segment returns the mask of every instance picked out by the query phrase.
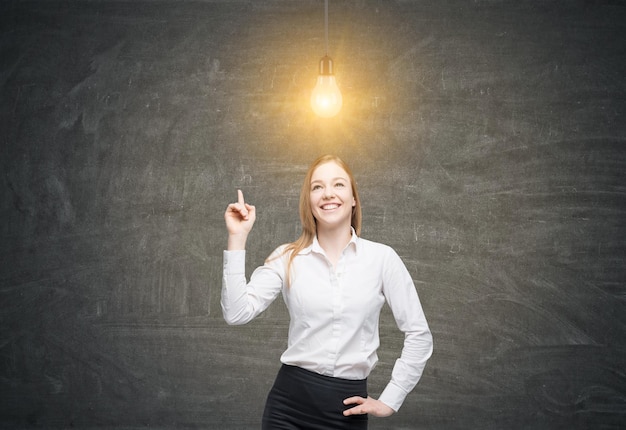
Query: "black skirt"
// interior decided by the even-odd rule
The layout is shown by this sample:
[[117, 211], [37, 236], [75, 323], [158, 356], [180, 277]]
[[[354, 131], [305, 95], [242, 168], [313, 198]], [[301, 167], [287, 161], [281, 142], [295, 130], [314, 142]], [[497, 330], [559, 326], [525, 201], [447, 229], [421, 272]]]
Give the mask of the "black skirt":
[[282, 365], [267, 399], [263, 416], [262, 430], [326, 430], [335, 429], [366, 430], [368, 423], [368, 415], [360, 415], [344, 416], [343, 411], [357, 405], [344, 405], [343, 400], [352, 396], [358, 396], [367, 397], [367, 380], [350, 380], [325, 376], [294, 366]]

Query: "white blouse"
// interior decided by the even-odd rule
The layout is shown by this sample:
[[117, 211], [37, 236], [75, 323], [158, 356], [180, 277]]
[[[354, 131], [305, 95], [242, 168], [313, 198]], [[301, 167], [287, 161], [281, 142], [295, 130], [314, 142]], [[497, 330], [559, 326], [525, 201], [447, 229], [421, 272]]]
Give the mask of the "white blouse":
[[344, 250], [335, 269], [331, 264], [316, 239], [295, 258], [291, 270], [291, 285], [287, 287], [285, 278], [288, 255], [281, 256], [284, 245], [275, 250], [265, 263], [254, 271], [248, 284], [245, 275], [245, 251], [224, 251], [223, 282], [221, 304], [225, 321], [230, 324], [245, 324], [265, 310], [281, 291], [290, 315], [288, 346], [280, 358], [282, 363], [296, 366], [325, 375], [347, 379], [365, 379], [378, 362], [377, 349], [379, 345], [379, 315], [385, 300], [391, 308], [398, 327], [405, 335], [404, 348], [393, 368], [391, 380], [378, 399], [397, 411], [410, 391], [415, 387], [432, 352], [432, 337], [410, 274], [395, 251], [388, 246], [357, 237], [353, 230], [351, 241]]

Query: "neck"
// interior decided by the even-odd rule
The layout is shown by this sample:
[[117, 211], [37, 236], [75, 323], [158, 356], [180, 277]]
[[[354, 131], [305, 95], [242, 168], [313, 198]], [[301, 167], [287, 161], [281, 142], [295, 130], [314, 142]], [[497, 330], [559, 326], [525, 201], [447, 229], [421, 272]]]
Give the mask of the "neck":
[[339, 255], [344, 249], [351, 239], [351, 230], [349, 225], [347, 226], [343, 226], [332, 229], [322, 229], [318, 228], [317, 233], [317, 238], [320, 245], [328, 255]]

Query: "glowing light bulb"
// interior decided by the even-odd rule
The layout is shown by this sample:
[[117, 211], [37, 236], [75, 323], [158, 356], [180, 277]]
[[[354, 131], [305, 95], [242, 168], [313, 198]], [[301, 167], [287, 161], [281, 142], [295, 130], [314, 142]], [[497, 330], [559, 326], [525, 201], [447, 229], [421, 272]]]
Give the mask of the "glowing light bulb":
[[342, 95], [337, 85], [333, 70], [333, 63], [331, 57], [325, 56], [320, 61], [320, 72], [317, 79], [317, 83], [311, 94], [311, 106], [313, 110], [318, 116], [328, 118], [337, 115], [341, 109], [342, 105]]

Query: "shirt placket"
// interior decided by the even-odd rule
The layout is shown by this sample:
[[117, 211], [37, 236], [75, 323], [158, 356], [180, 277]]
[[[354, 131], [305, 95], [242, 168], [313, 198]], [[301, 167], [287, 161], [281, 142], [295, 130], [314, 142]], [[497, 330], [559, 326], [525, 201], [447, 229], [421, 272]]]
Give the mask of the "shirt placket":
[[331, 369], [331, 374], [334, 374], [335, 364], [337, 360], [339, 352], [340, 341], [343, 331], [343, 318], [342, 279], [345, 267], [345, 257], [343, 254], [342, 256], [337, 264], [336, 269], [329, 265], [330, 269], [330, 278], [332, 294], [332, 307], [333, 311], [332, 332], [331, 332], [333, 348], [329, 352], [329, 357]]

